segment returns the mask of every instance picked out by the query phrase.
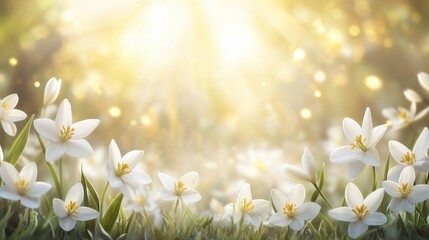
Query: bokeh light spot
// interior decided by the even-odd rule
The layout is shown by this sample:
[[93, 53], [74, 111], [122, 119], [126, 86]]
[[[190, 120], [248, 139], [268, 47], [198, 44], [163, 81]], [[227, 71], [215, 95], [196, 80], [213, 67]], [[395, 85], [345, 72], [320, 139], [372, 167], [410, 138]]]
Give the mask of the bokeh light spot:
[[18, 64], [18, 60], [15, 58], [9, 58], [9, 60], [8, 61], [11, 66], [16, 66]]
[[303, 119], [310, 119], [312, 117], [312, 113], [311, 110], [310, 110], [307, 108], [303, 108], [302, 110], [301, 108], [300, 114]]
[[115, 106], [114, 106], [110, 108], [109, 109], [109, 114], [113, 117], [119, 117], [121, 114], [122, 113], [120, 108]]
[[382, 80], [377, 76], [373, 75], [370, 75], [365, 78], [365, 84], [368, 89], [373, 90], [378, 90], [382, 88], [383, 84]]

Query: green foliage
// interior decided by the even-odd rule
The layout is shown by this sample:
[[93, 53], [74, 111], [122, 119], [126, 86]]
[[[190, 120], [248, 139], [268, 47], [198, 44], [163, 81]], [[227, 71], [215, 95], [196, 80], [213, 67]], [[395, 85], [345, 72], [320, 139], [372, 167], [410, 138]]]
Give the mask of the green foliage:
[[121, 193], [116, 196], [116, 197], [111, 203], [107, 209], [106, 212], [101, 221], [103, 228], [106, 231], [110, 233], [119, 215], [120, 209], [121, 209], [121, 205], [123, 198], [123, 194]]
[[14, 166], [22, 154], [28, 141], [30, 131], [34, 116], [34, 113], [27, 122], [25, 126], [16, 138], [11, 147], [8, 156], [8, 162], [12, 164]]

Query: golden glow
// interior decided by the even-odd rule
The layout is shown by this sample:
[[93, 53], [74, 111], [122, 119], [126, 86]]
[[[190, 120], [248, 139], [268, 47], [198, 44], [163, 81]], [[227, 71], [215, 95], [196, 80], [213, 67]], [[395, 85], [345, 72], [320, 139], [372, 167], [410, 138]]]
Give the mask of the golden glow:
[[121, 109], [118, 107], [114, 106], [110, 108], [109, 109], [109, 114], [113, 117], [120, 117], [122, 112], [121, 113]]
[[358, 36], [360, 34], [360, 30], [359, 26], [355, 25], [351, 25], [349, 28], [349, 32], [351, 36]]
[[326, 74], [322, 71], [319, 71], [315, 72], [313, 76], [315, 82], [316, 81], [318, 83], [322, 83], [326, 81]]
[[320, 90], [316, 90], [314, 93], [314, 95], [316, 98], [320, 98], [322, 96], [322, 92]]
[[305, 58], [306, 54], [304, 50], [299, 48], [297, 49], [295, 49], [293, 53], [294, 58], [297, 60], [301, 60]]
[[307, 108], [303, 108], [302, 110], [301, 108], [300, 114], [303, 119], [310, 119], [312, 117], [312, 113], [311, 110], [310, 110]]
[[18, 64], [18, 60], [15, 58], [9, 58], [8, 63], [10, 64], [8, 65], [15, 66]]
[[366, 77], [364, 81], [367, 88], [371, 90], [378, 90], [382, 88], [383, 84], [382, 80], [377, 76], [373, 75], [370, 75]]
[[41, 85], [39, 81], [35, 81], [34, 83], [34, 87], [39, 88]]

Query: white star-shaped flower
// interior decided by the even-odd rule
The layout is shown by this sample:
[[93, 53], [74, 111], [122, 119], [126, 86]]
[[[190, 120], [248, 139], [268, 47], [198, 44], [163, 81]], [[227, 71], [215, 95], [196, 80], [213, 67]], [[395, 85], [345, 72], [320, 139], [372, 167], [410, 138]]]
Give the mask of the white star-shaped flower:
[[7, 134], [11, 136], [15, 136], [17, 131], [16, 125], [13, 123], [15, 122], [23, 120], [27, 117], [26, 113], [20, 110], [16, 109], [15, 108], [18, 102], [19, 98], [17, 94], [11, 94], [0, 100], [0, 119], [2, 127]]
[[352, 179], [356, 178], [362, 171], [365, 165], [377, 167], [380, 165], [380, 161], [378, 152], [375, 147], [382, 137], [387, 129], [387, 125], [385, 124], [373, 128], [371, 113], [370, 109], [367, 108], [363, 119], [362, 128], [355, 120], [346, 117], [343, 121], [343, 129], [346, 137], [350, 144], [345, 146], [340, 147], [333, 150], [330, 156], [330, 161], [334, 163], [349, 163], [349, 177]]
[[429, 113], [429, 107], [427, 107], [418, 113], [416, 113], [416, 102], [411, 102], [410, 108], [409, 110], [402, 107], [400, 107], [397, 109], [390, 107], [392, 108], [387, 108], [382, 110], [382, 114], [388, 119], [387, 124], [396, 130], [399, 129], [403, 128], [411, 124], [412, 123], [421, 119]]
[[389, 141], [389, 150], [391, 154], [394, 159], [398, 164], [390, 169], [388, 175], [387, 179], [397, 182], [402, 171], [406, 166], [411, 166], [415, 169], [424, 172], [429, 172], [429, 162], [426, 157], [427, 152], [429, 147], [429, 132], [428, 128], [424, 128], [415, 143], [412, 151], [407, 147], [399, 142], [393, 140]]
[[364, 199], [358, 187], [354, 184], [350, 182], [346, 187], [345, 196], [348, 207], [341, 207], [330, 210], [328, 213], [331, 217], [339, 221], [350, 222], [348, 229], [348, 233], [351, 238], [357, 238], [368, 229], [368, 226], [379, 226], [385, 224], [387, 221], [387, 217], [382, 213], [376, 211], [380, 205], [383, 199], [384, 193], [384, 189], [380, 188], [371, 193]]
[[384, 189], [392, 198], [388, 208], [394, 212], [398, 212], [404, 210], [411, 213], [415, 211], [415, 205], [416, 203], [424, 201], [429, 198], [429, 185], [423, 184], [413, 185], [416, 177], [414, 168], [411, 166], [406, 166], [402, 171], [399, 178], [398, 182], [387, 180], [382, 183]]
[[36, 182], [37, 174], [37, 165], [33, 162], [26, 164], [19, 173], [14, 166], [7, 162], [1, 162], [1, 177], [5, 185], [0, 187], [0, 197], [6, 199], [17, 201], [19, 200], [22, 205], [26, 207], [34, 209], [39, 207], [40, 203], [39, 197], [51, 189], [51, 185], [47, 183], [43, 182]]
[[143, 156], [144, 152], [140, 150], [134, 150], [127, 153], [122, 157], [119, 149], [115, 141], [112, 138], [109, 148], [109, 161], [107, 161], [106, 170], [107, 168], [107, 175], [109, 182], [110, 186], [114, 188], [120, 188], [121, 192], [128, 198], [130, 198], [133, 191], [140, 186], [148, 184], [152, 181], [150, 177], [144, 172], [135, 168]]
[[312, 183], [316, 183], [317, 179], [317, 176], [315, 164], [315, 160], [312, 154], [308, 148], [305, 148], [301, 161], [303, 168], [300, 168], [293, 165], [287, 164], [285, 164], [284, 169], [286, 175], [293, 179]]
[[55, 121], [47, 118], [36, 119], [34, 122], [34, 126], [37, 132], [43, 137], [51, 141], [51, 142], [47, 147], [45, 156], [46, 160], [52, 162], [60, 159], [65, 154], [78, 158], [87, 157], [93, 153], [93, 150], [91, 146], [84, 138], [88, 136], [99, 124], [100, 120], [96, 119], [89, 119], [73, 123], [72, 122], [72, 115], [71, 106], [68, 100], [64, 99], [59, 106]]
[[315, 217], [319, 214], [321, 207], [316, 203], [312, 202], [308, 202], [304, 203], [305, 195], [305, 189], [303, 185], [297, 184], [288, 196], [284, 195], [280, 190], [274, 189], [271, 191], [272, 201], [277, 211], [274, 215], [270, 217], [269, 223], [281, 227], [290, 226], [293, 230], [300, 231], [304, 226], [304, 221], [311, 219]]
[[185, 174], [178, 179], [177, 180], [167, 174], [161, 173], [158, 174], [160, 180], [164, 188], [160, 191], [160, 197], [165, 201], [175, 201], [178, 199], [183, 202], [187, 204], [196, 202], [201, 200], [201, 196], [198, 191], [194, 189], [197, 184], [199, 179], [199, 173], [192, 171]]
[[98, 217], [98, 212], [93, 209], [88, 207], [80, 206], [83, 200], [84, 192], [83, 187], [81, 183], [78, 183], [71, 187], [66, 196], [65, 201], [57, 198], [53, 198], [53, 204], [52, 206], [55, 214], [59, 219], [59, 223], [61, 228], [65, 231], [69, 231], [73, 229], [77, 221], [86, 221], [94, 219]]

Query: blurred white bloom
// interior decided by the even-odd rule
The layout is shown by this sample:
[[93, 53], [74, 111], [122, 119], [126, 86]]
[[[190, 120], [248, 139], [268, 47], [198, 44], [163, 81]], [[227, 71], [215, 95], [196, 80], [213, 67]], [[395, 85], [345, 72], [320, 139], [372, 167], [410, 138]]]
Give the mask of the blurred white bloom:
[[250, 186], [247, 182], [241, 188], [237, 195], [236, 201], [225, 206], [224, 210], [226, 215], [232, 216], [234, 223], [240, 222], [243, 217], [244, 224], [250, 224], [256, 229], [262, 222], [263, 218], [271, 212], [271, 204], [268, 200], [258, 199], [253, 200], [251, 191]]
[[422, 132], [419, 136], [415, 143], [412, 151], [406, 147], [406, 146], [399, 142], [392, 140], [388, 143], [390, 153], [394, 159], [398, 164], [390, 169], [388, 173], [387, 179], [393, 181], [398, 182], [401, 173], [403, 169], [407, 166], [411, 166], [415, 169], [424, 172], [429, 172], [429, 162], [426, 158], [426, 154], [428, 150], [429, 146], [429, 130], [425, 127]]
[[385, 190], [392, 198], [388, 208], [389, 209], [394, 212], [398, 212], [404, 210], [411, 213], [415, 211], [415, 205], [416, 203], [424, 201], [429, 198], [429, 185], [421, 184], [413, 186], [416, 177], [414, 168], [411, 166], [406, 166], [402, 171], [398, 182], [388, 180], [383, 182], [382, 185]]
[[11, 136], [15, 136], [17, 131], [16, 125], [13, 123], [15, 122], [23, 120], [27, 117], [26, 112], [25, 114], [22, 110], [14, 109], [16, 106], [18, 102], [19, 98], [17, 94], [11, 94], [0, 100], [0, 119], [3, 130], [9, 135]]
[[65, 231], [69, 231], [73, 229], [77, 221], [86, 221], [91, 220], [97, 218], [99, 213], [95, 210], [88, 207], [80, 206], [83, 200], [84, 192], [83, 187], [81, 183], [78, 183], [71, 187], [66, 196], [65, 201], [54, 197], [52, 206], [55, 214], [59, 219], [59, 224], [61, 228]]
[[308, 148], [304, 148], [304, 153], [301, 160], [303, 168], [300, 168], [293, 165], [287, 164], [284, 165], [284, 168], [286, 175], [293, 179], [307, 182], [316, 183], [317, 179], [317, 175], [316, 171], [315, 160], [312, 154]]
[[34, 209], [39, 207], [40, 203], [39, 197], [51, 189], [51, 185], [47, 183], [43, 182], [36, 182], [37, 174], [37, 165], [33, 162], [26, 164], [18, 174], [18, 172], [13, 165], [7, 162], [1, 162], [1, 177], [4, 183], [4, 185], [0, 187], [0, 197], [3, 198], [15, 201], [19, 200], [23, 206]]
[[78, 158], [87, 157], [93, 153], [93, 150], [90, 144], [86, 140], [82, 139], [86, 137], [99, 125], [100, 120], [96, 119], [89, 119], [73, 123], [72, 122], [72, 115], [71, 106], [68, 100], [64, 99], [61, 103], [58, 109], [55, 121], [47, 118], [42, 118], [34, 120], [34, 127], [39, 134], [52, 142], [46, 147], [46, 152], [45, 156], [46, 160], [52, 162], [60, 159], [65, 154]]
[[3, 151], [1, 145], [0, 146], [0, 164], [3, 162], [4, 158]]
[[54, 102], [57, 98], [58, 97], [61, 86], [62, 81], [61, 79], [57, 80], [55, 77], [51, 77], [53, 78], [49, 79], [45, 87], [44, 92], [44, 96], [43, 105], [46, 106]]
[[269, 223], [281, 227], [290, 226], [293, 230], [300, 231], [304, 226], [304, 221], [311, 219], [315, 217], [319, 214], [321, 207], [316, 203], [312, 202], [308, 202], [304, 203], [305, 195], [305, 189], [303, 185], [297, 184], [292, 191], [288, 196], [284, 195], [280, 190], [274, 189], [271, 191], [272, 201], [277, 211], [270, 219]]
[[380, 188], [371, 193], [364, 199], [361, 192], [358, 187], [354, 184], [350, 182], [346, 188], [345, 194], [345, 198], [347, 203], [347, 207], [341, 207], [330, 210], [328, 213], [334, 219], [339, 221], [350, 222], [348, 229], [348, 233], [351, 238], [357, 238], [368, 229], [368, 226], [377, 226], [385, 224], [387, 221], [387, 217], [382, 213], [376, 211], [380, 205], [383, 199], [384, 193], [384, 189]]
[[177, 180], [167, 174], [161, 173], [158, 174], [160, 180], [164, 188], [161, 190], [160, 195], [161, 199], [165, 201], [175, 201], [178, 199], [183, 202], [188, 204], [196, 202], [201, 199], [201, 194], [193, 188], [197, 185], [199, 178], [199, 173], [192, 171], [187, 173], [182, 176]]
[[423, 72], [419, 72], [417, 76], [418, 76], [418, 80], [421, 86], [427, 91], [429, 91], [429, 74]]
[[408, 101], [418, 103], [422, 101], [422, 99], [420, 95], [418, 93], [411, 89], [406, 89], [405, 91], [404, 89], [404, 93], [403, 91], [405, 97]]
[[163, 220], [163, 216], [160, 208], [156, 202], [159, 195], [153, 192], [149, 191], [142, 186], [140, 186], [136, 190], [132, 192], [131, 196], [127, 200], [126, 207], [125, 209], [129, 211], [140, 212], [145, 212], [150, 219], [150, 221], [154, 223], [158, 228], [162, 227]]
[[346, 137], [351, 144], [337, 148], [332, 151], [330, 157], [330, 161], [334, 163], [349, 163], [349, 177], [352, 179], [356, 178], [362, 171], [366, 164], [372, 166], [378, 167], [380, 165], [380, 161], [378, 152], [375, 148], [375, 146], [380, 140], [384, 134], [387, 128], [387, 124], [380, 125], [374, 128], [373, 127], [371, 112], [369, 108], [367, 108], [363, 119], [362, 128], [355, 120], [346, 117], [343, 121], [343, 130]]
[[382, 110], [382, 114], [388, 119], [388, 125], [393, 127], [391, 128], [395, 129], [399, 129], [405, 127], [414, 122], [419, 120], [425, 116], [429, 111], [429, 107], [427, 107], [420, 112], [416, 115], [416, 103], [412, 102], [409, 110], [402, 107], [400, 107], [397, 109], [391, 107]]
[[144, 172], [135, 168], [139, 162], [142, 158], [144, 151], [138, 150], [134, 150], [127, 153], [122, 157], [119, 149], [115, 141], [112, 138], [109, 148], [109, 159], [106, 165], [107, 175], [110, 186], [114, 188], [119, 188], [126, 198], [130, 198], [132, 192], [141, 185], [145, 185], [151, 183], [152, 179]]

